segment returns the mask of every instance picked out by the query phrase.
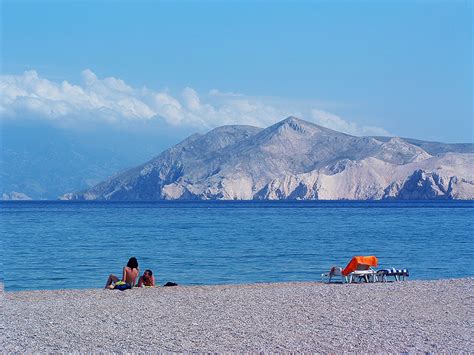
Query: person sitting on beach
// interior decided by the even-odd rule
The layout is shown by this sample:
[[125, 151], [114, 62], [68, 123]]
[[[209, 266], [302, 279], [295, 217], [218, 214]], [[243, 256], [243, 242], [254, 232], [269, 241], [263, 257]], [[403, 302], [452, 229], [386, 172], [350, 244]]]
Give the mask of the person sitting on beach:
[[131, 257], [126, 265], [123, 269], [122, 279], [120, 280], [116, 275], [110, 274], [106, 284], [104, 288], [108, 288], [112, 289], [120, 286], [125, 289], [126, 288], [132, 288], [135, 283], [137, 278], [139, 274], [138, 263], [137, 259], [135, 257]]
[[151, 270], [147, 269], [148, 270], [145, 270], [143, 274], [139, 279], [137, 287], [154, 287], [155, 285], [155, 279]]

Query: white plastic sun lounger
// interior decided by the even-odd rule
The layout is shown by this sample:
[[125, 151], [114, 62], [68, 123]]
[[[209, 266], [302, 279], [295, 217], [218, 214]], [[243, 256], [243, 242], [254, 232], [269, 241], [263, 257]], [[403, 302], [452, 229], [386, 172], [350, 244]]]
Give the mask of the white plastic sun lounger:
[[364, 280], [367, 282], [376, 282], [378, 279], [377, 275], [377, 271], [369, 267], [369, 269], [365, 270], [358, 270], [354, 271], [348, 275], [349, 279], [349, 283], [351, 283], [356, 280], [359, 281]]
[[334, 267], [327, 273], [325, 273], [321, 274], [321, 280], [324, 282], [328, 282], [328, 283], [332, 281], [332, 279], [336, 277], [341, 279], [342, 283], [346, 283], [350, 281], [349, 280], [348, 277], [343, 275], [342, 272], [343, 269], [340, 267]]

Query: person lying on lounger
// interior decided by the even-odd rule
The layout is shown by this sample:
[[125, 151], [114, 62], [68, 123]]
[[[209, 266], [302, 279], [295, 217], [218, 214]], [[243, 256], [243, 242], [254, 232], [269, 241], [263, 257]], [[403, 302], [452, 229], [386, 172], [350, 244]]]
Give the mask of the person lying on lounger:
[[147, 269], [148, 270], [145, 270], [143, 274], [139, 279], [137, 287], [154, 287], [155, 285], [155, 279], [151, 270]]
[[105, 287], [106, 288], [115, 289], [113, 288], [124, 289], [132, 288], [135, 283], [137, 278], [139, 274], [138, 263], [137, 259], [135, 257], [131, 257], [128, 262], [126, 266], [124, 266], [123, 270], [122, 279], [120, 280], [116, 275], [110, 274]]

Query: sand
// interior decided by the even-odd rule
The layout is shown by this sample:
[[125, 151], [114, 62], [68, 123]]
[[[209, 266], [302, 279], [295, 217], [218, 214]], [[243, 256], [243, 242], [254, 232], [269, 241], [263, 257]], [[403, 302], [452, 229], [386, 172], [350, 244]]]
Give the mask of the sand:
[[2, 336], [0, 346], [3, 352], [149, 352], [162, 351], [187, 352], [351, 352], [474, 352], [473, 335], [473, 278], [433, 281], [410, 281], [394, 283], [356, 284], [286, 283], [238, 285], [176, 287], [120, 291], [96, 289], [19, 292], [6, 292], [0, 294], [0, 306], [3, 316], [0, 324]]

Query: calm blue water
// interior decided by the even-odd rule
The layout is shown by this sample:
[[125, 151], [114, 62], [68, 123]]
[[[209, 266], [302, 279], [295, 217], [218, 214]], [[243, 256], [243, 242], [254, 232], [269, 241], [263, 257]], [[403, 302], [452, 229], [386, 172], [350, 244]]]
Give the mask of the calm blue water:
[[435, 202], [181, 202], [135, 203], [59, 202], [4, 202], [0, 204], [3, 275], [6, 290], [77, 288], [103, 287], [109, 273], [119, 274], [130, 256], [138, 257], [141, 270], [149, 267], [156, 273], [158, 282], [174, 281], [180, 284], [213, 284], [316, 280], [332, 265], [344, 266], [353, 255], [377, 255], [382, 267], [398, 267], [409, 268], [413, 279], [431, 279], [473, 276], [474, 216], [474, 203], [449, 201]]

